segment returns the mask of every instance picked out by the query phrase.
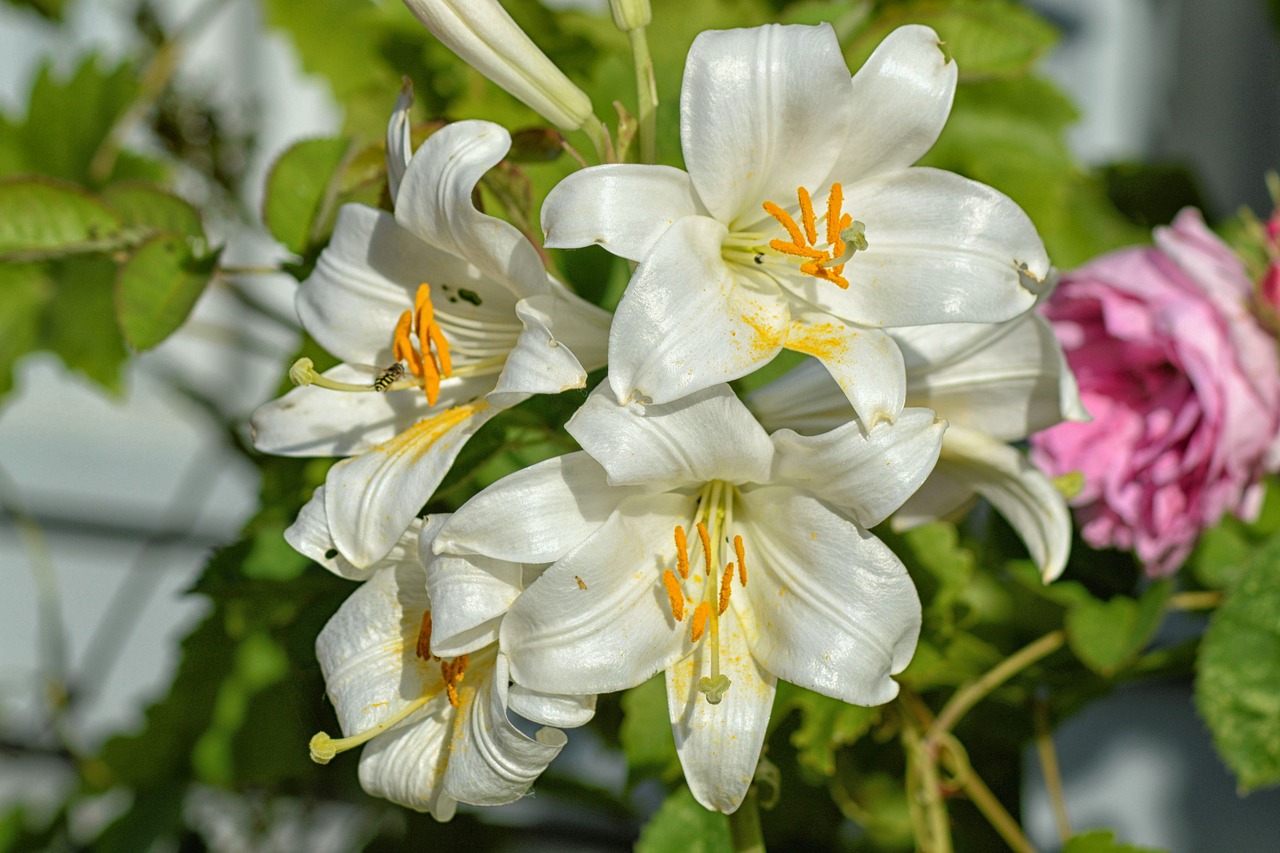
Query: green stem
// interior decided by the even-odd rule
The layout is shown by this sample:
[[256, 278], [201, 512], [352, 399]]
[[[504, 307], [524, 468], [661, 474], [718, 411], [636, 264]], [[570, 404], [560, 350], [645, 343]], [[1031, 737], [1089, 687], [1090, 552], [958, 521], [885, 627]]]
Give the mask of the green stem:
[[1018, 823], [1001, 804], [998, 799], [971, 767], [966, 766], [953, 777], [966, 795], [1015, 853], [1036, 853], [1035, 849], [1022, 831]]
[[992, 691], [1014, 675], [1062, 647], [1065, 642], [1065, 633], [1061, 630], [1055, 630], [1038, 639], [1012, 655], [990, 670], [977, 680], [968, 684], [956, 693], [945, 705], [930, 728], [928, 739], [934, 743], [943, 734], [950, 732], [969, 709]]
[[1060, 840], [1065, 844], [1072, 835], [1059, 764], [1048, 717], [1048, 703], [1043, 701], [1037, 701], [1033, 708], [1033, 719], [1036, 735], [1035, 740], [1043, 777], [1050, 800]]
[[636, 78], [638, 103], [638, 115], [640, 147], [640, 162], [646, 164], [656, 163], [656, 109], [658, 101], [654, 68], [648, 45], [645, 27], [628, 31]]
[[1208, 610], [1213, 609], [1220, 605], [1224, 597], [1221, 591], [1207, 590], [1209, 591], [1197, 591], [1183, 592], [1172, 595], [1166, 602], [1166, 609], [1186, 611], [1193, 610]]
[[763, 838], [755, 785], [753, 784], [749, 789], [740, 807], [728, 816], [732, 843], [735, 853], [766, 853]]
[[907, 761], [906, 783], [909, 809], [918, 849], [924, 853], [952, 853], [949, 816], [942, 797], [941, 784], [935, 759], [927, 747], [922, 733], [911, 718], [910, 708], [904, 710], [902, 735]]

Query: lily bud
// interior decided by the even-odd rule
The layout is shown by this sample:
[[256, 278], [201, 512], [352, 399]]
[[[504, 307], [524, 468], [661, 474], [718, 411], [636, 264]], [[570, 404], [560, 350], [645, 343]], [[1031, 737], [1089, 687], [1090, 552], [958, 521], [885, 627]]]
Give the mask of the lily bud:
[[613, 19], [617, 27], [624, 32], [647, 27], [651, 21], [651, 9], [649, 0], [609, 0]]
[[527, 36], [496, 0], [404, 0], [406, 5], [431, 33], [457, 55], [492, 81], [563, 130], [577, 130], [594, 120], [590, 101]]

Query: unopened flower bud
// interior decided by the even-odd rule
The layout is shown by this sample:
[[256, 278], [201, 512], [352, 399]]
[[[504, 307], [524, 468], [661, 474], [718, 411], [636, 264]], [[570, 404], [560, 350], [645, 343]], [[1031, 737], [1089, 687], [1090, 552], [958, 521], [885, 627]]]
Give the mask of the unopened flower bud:
[[615, 24], [620, 30], [627, 32], [649, 26], [652, 17], [649, 0], [610, 0], [610, 7]]

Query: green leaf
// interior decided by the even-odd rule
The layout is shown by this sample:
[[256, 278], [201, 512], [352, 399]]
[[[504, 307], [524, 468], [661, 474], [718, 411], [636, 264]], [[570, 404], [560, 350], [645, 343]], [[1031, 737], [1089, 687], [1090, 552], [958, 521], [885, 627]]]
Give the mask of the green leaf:
[[14, 368], [18, 360], [37, 345], [41, 321], [45, 308], [52, 296], [54, 288], [43, 265], [35, 264], [0, 264], [0, 398], [12, 391]]
[[670, 722], [664, 674], [660, 673], [644, 683], [624, 692], [621, 699], [623, 715], [619, 736], [632, 775], [658, 775], [667, 780], [678, 778], [681, 773]]
[[634, 849], [638, 853], [732, 853], [733, 847], [726, 815], [707, 810], [696, 801], [688, 788], [682, 785], [679, 790], [669, 796], [658, 811], [642, 830]]
[[[50, 21], [62, 22], [66, 4], [66, 0], [6, 0], [10, 5], [20, 8], [30, 8]], [[0, 849], [4, 849], [1, 845]]]
[[1256, 556], [1214, 616], [1205, 635], [1198, 664], [1195, 688], [1198, 709], [1212, 732], [1217, 751], [1236, 774], [1243, 792], [1280, 781], [1280, 540], [1274, 540]]
[[349, 140], [341, 138], [323, 138], [299, 142], [282, 154], [272, 168], [267, 180], [263, 209], [264, 221], [274, 237], [296, 254], [305, 255], [314, 245], [334, 216], [333, 201], [337, 189], [338, 171], [350, 148]]
[[1121, 843], [1115, 840], [1114, 832], [1110, 830], [1095, 830], [1075, 835], [1063, 846], [1062, 853], [1161, 853], [1154, 848], [1139, 847]]
[[894, 4], [877, 15], [873, 25], [860, 33], [846, 52], [852, 68], [859, 68], [874, 49], [893, 29], [908, 23], [924, 24], [933, 28], [944, 43], [944, 50], [958, 63], [960, 79], [964, 81], [1022, 75], [1055, 44], [1058, 34], [1052, 26], [1022, 5], [1008, 0], [916, 0]]
[[82, 373], [108, 390], [118, 392], [121, 387], [121, 369], [129, 355], [118, 326], [114, 321], [116, 264], [107, 258], [95, 255], [81, 255], [50, 262], [50, 278], [56, 283], [54, 297], [48, 302], [41, 345], [58, 355], [69, 369]]
[[184, 322], [208, 283], [214, 267], [213, 258], [195, 258], [188, 239], [170, 234], [160, 234], [143, 243], [120, 267], [116, 281], [116, 304], [120, 327], [129, 343], [138, 351], [144, 351], [157, 345], [170, 335]]
[[124, 224], [118, 214], [110, 207], [84, 190], [72, 185], [41, 177], [18, 177], [0, 180], [0, 261], [29, 261], [121, 247], [125, 242]]
[[1198, 583], [1210, 589], [1225, 589], [1234, 585], [1240, 578], [1253, 555], [1254, 548], [1240, 529], [1240, 522], [1225, 517], [1220, 525], [1204, 532], [1196, 543], [1195, 549], [1188, 560], [1188, 565]]
[[183, 199], [157, 186], [139, 182], [126, 182], [109, 185], [102, 192], [102, 197], [115, 211], [126, 226], [137, 226], [146, 229], [204, 239], [204, 232], [200, 212], [192, 205]]
[[1090, 598], [1075, 605], [1067, 612], [1066, 623], [1068, 643], [1079, 659], [1096, 672], [1105, 676], [1112, 675], [1135, 658], [1147, 644], [1162, 619], [1171, 587], [1166, 580], [1154, 584], [1137, 600], [1119, 594], [1105, 601]]
[[797, 751], [797, 760], [802, 767], [819, 777], [830, 778], [836, 773], [835, 754], [838, 749], [853, 744], [868, 732], [879, 716], [880, 708], [853, 705], [780, 681], [772, 717], [779, 722], [788, 710], [798, 709], [802, 719], [791, 735], [791, 742]]

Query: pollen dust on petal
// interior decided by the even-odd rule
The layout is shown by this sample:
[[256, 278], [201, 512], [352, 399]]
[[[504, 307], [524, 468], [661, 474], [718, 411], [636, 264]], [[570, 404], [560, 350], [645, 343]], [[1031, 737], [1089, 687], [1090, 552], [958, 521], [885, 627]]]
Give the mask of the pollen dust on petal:
[[370, 452], [383, 454], [389, 456], [403, 456], [408, 461], [414, 461], [429, 452], [435, 443], [464, 421], [487, 408], [487, 404], [482, 402], [452, 407], [420, 421], [389, 440], [372, 448]]
[[841, 358], [847, 354], [849, 345], [849, 338], [857, 334], [844, 326], [828, 322], [822, 323], [792, 323], [791, 333], [786, 342], [787, 349], [811, 355], [823, 361]]
[[786, 339], [786, 326], [771, 322], [771, 318], [763, 311], [748, 312], [740, 314], [741, 321], [752, 330], [755, 334], [749, 345], [755, 355], [771, 355], [779, 350], [783, 345]]

